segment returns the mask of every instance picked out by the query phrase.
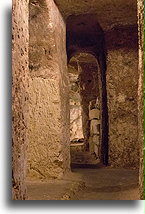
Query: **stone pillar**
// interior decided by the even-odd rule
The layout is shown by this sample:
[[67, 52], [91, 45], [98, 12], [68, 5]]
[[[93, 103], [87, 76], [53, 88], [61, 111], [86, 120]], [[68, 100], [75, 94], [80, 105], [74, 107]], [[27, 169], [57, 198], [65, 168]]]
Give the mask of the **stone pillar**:
[[138, 0], [138, 29], [139, 47], [139, 64], [138, 68], [139, 72], [138, 87], [138, 141], [140, 149], [140, 160], [139, 179], [139, 183], [140, 195], [140, 199], [144, 199], [144, 171], [143, 173], [144, 167], [144, 160], [143, 162], [144, 156], [143, 150], [144, 146], [144, 126], [143, 122], [144, 114], [144, 93], [143, 88], [144, 90], [143, 84], [144, 78], [143, 73], [144, 75], [144, 48], [143, 50], [144, 42], [144, 1], [142, 0]]
[[70, 166], [69, 125], [69, 94], [67, 64], [65, 40], [66, 36], [66, 30], [65, 23], [58, 9], [53, 0], [45, 0], [43, 1], [39, 0], [35, 2], [30, 0], [30, 6], [29, 10], [30, 15], [29, 19], [30, 33], [29, 55], [30, 63], [29, 62], [31, 80], [30, 81], [30, 88], [29, 92], [30, 100], [29, 111], [30, 109], [29, 128], [28, 164], [28, 177], [31, 178], [37, 179], [60, 178], [66, 170], [68, 170]]
[[112, 166], [117, 167], [133, 167], [138, 168], [139, 164], [139, 147], [137, 141], [138, 118], [137, 107], [137, 101], [138, 79], [138, 58], [137, 35], [137, 25], [130, 27], [117, 27], [106, 33], [106, 39], [108, 51], [107, 79], [108, 104], [109, 118], [109, 162]]
[[28, 41], [29, 37], [28, 28], [28, 0], [13, 0], [12, 15], [12, 29], [13, 27], [12, 36], [12, 200], [26, 200], [26, 188], [25, 184], [26, 170], [26, 156], [25, 158], [27, 139], [27, 117], [28, 111], [27, 107], [28, 103], [28, 62]]

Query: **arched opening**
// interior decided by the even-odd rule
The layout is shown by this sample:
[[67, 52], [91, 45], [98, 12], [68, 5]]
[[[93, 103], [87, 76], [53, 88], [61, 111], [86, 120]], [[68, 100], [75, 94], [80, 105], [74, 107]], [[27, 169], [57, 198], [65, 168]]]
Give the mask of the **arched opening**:
[[71, 160], [71, 164], [72, 168], [76, 166], [81, 166], [100, 163], [102, 160], [102, 130], [101, 113], [102, 109], [101, 104], [101, 100], [100, 77], [99, 66], [96, 59], [92, 54], [84, 53], [80, 53], [75, 55], [71, 58], [69, 62], [68, 69], [70, 80], [70, 137], [71, 145], [70, 143]]
[[[97, 21], [95, 14], [88, 14], [84, 15], [72, 15], [68, 17], [66, 26], [67, 30], [67, 50], [68, 64], [72, 57], [79, 53], [85, 53], [93, 55], [96, 61], [97, 68], [98, 72], [98, 76], [100, 84], [100, 91], [99, 95], [97, 99], [101, 104], [101, 130], [102, 128], [101, 135], [101, 146], [100, 150], [101, 158], [100, 156], [101, 161], [104, 165], [108, 165], [108, 112], [107, 101], [106, 78], [106, 56], [107, 54], [105, 42], [104, 33], [101, 27]], [[87, 106], [88, 106], [87, 113], [89, 118], [89, 109], [93, 111], [95, 105], [99, 105], [96, 100], [89, 100]], [[89, 131], [85, 132], [87, 137], [84, 138], [85, 144], [85, 149], [89, 151], [89, 140], [91, 129], [88, 128]], [[92, 80], [88, 79], [87, 86], [91, 85], [91, 81], [96, 81], [92, 74]], [[100, 130], [100, 124], [98, 124], [95, 121], [94, 123], [98, 130]], [[88, 121], [85, 126], [92, 126], [92, 121], [90, 125]], [[92, 93], [90, 90], [90, 95]], [[94, 118], [99, 119], [100, 118]], [[84, 129], [87, 130], [87, 128]], [[92, 137], [95, 138], [95, 136]]]

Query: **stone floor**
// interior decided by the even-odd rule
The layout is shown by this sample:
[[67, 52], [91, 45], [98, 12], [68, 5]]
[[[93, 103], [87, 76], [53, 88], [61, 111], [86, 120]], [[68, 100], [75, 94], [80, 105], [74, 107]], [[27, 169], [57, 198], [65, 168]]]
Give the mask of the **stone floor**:
[[75, 168], [74, 173], [78, 173], [82, 175], [82, 179], [85, 183], [85, 188], [78, 192], [77, 196], [79, 201], [80, 200], [135, 200], [139, 199], [138, 180], [138, 174], [136, 170], [118, 169], [105, 168], [102, 168], [98, 169], [76, 169]]
[[139, 200], [138, 181], [138, 173], [136, 170], [122, 169], [113, 169], [109, 167], [97, 167], [95, 168], [75, 168], [71, 170], [73, 171], [69, 173], [61, 180], [53, 180], [45, 182], [27, 182], [28, 200]]

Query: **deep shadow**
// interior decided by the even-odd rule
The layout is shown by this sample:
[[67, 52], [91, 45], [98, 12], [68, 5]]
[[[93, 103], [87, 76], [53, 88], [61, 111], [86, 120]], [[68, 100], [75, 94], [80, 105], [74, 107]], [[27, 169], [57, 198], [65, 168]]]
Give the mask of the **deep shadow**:
[[108, 164], [108, 156], [109, 144], [108, 133], [109, 129], [108, 118], [107, 92], [106, 86], [106, 82], [107, 60], [107, 52], [106, 48], [104, 32], [103, 31], [97, 20], [96, 14], [87, 14], [83, 15], [72, 15], [68, 17], [67, 22], [67, 27], [66, 44], [67, 50], [68, 64], [71, 58], [71, 57], [75, 55], [80, 52], [89, 53], [93, 55], [96, 59], [98, 62], [100, 68], [101, 86], [101, 93], [102, 115], [102, 119], [101, 117], [102, 125], [102, 134], [101, 155], [101, 160], [103, 164], [107, 166]]
[[72, 171], [74, 170], [72, 169], [79, 168], [84, 168], [95, 169], [99, 169], [104, 167], [105, 166], [101, 163], [95, 164], [90, 164], [84, 163], [86, 164], [77, 163], [79, 164], [75, 163], [72, 163], [71, 166]]

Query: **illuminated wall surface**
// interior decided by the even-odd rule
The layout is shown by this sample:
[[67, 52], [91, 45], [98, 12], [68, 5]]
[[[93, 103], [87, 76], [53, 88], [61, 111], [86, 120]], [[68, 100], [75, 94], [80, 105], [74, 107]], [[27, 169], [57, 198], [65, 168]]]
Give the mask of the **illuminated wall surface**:
[[[145, 166], [145, 122], [144, 124], [144, 168]], [[144, 121], [145, 119], [145, 77], [144, 79]], [[144, 41], [144, 76], [145, 74], [145, 39]], [[145, 35], [145, 19], [144, 21], [144, 37]], [[145, 198], [145, 182], [144, 184], [144, 200]], [[144, 2], [144, 15], [145, 13], [145, 0]], [[144, 180], [145, 178], [145, 169], [144, 171]]]

